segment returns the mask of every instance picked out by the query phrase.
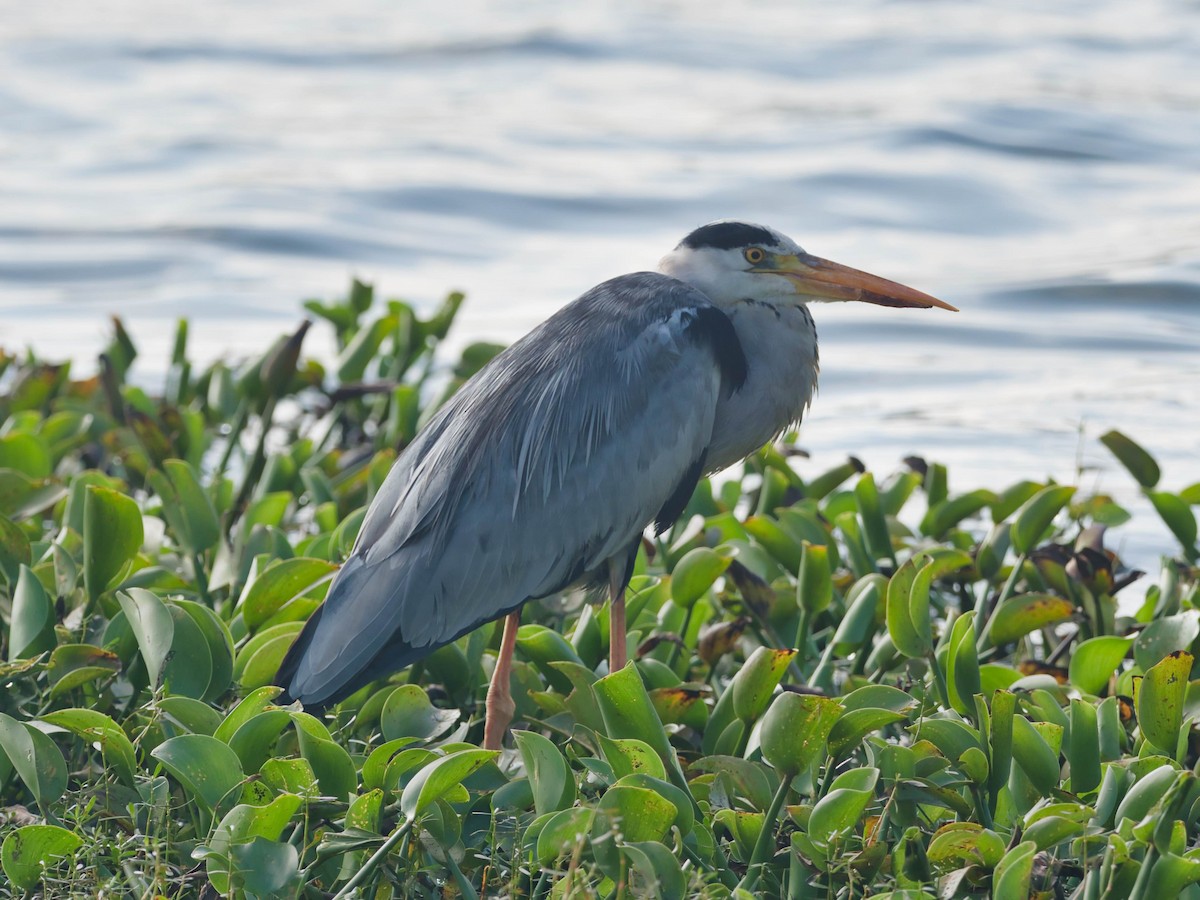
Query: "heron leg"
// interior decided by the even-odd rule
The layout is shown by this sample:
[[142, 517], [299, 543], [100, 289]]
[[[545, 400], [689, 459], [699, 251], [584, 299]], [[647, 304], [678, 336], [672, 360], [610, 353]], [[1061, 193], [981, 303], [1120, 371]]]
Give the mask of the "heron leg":
[[627, 661], [627, 635], [625, 611], [625, 588], [627, 580], [624, 561], [619, 564], [610, 561], [609, 568], [610, 615], [609, 620], [609, 672], [615, 672], [624, 667]]
[[485, 725], [483, 749], [499, 750], [515, 712], [515, 704], [512, 697], [510, 683], [512, 663], [520, 620], [520, 609], [506, 615], [501, 644], [487, 694], [485, 709]]

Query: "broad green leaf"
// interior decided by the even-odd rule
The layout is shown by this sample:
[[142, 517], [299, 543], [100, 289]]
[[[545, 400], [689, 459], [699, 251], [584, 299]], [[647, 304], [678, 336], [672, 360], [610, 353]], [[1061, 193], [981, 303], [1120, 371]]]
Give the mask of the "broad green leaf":
[[1099, 787], [1101, 778], [1100, 741], [1096, 709], [1091, 703], [1078, 699], [1072, 699], [1070, 711], [1070, 742], [1068, 750], [1068, 761], [1070, 765], [1071, 789], [1076, 794], [1086, 793]]
[[12, 662], [16, 660], [35, 657], [46, 651], [54, 648], [56, 642], [53, 628], [55, 621], [54, 610], [43, 586], [29, 567], [22, 564], [19, 568], [19, 574], [12, 595], [12, 617], [8, 643], [8, 660]]
[[89, 600], [93, 603], [124, 570], [143, 543], [143, 528], [141, 512], [134, 500], [114, 490], [95, 485], [87, 485], [85, 489], [83, 540], [84, 578]]
[[792, 777], [804, 771], [826, 751], [828, 736], [844, 710], [836, 700], [818, 696], [784, 692], [776, 697], [762, 720], [760, 742], [764, 758], [786, 777]]
[[201, 486], [197, 473], [187, 461], [170, 458], [163, 463], [163, 471], [151, 470], [147, 479], [163, 503], [163, 514], [180, 546], [191, 554], [203, 553], [215, 545], [220, 535], [220, 526], [211, 501]]
[[309, 763], [318, 780], [323, 795], [343, 800], [356, 791], [358, 782], [356, 767], [348, 752], [332, 740], [327, 729], [313, 716], [300, 712], [291, 712], [299, 743], [300, 753]]
[[1050, 594], [1029, 593], [1011, 597], [997, 609], [991, 621], [991, 626], [986, 636], [992, 645], [1000, 645], [1014, 641], [1040, 628], [1066, 620], [1074, 613], [1074, 605], [1070, 600]]
[[666, 773], [662, 761], [651, 747], [646, 742], [636, 739], [611, 739], [602, 735], [598, 735], [603, 754], [618, 779], [626, 775], [641, 772], [656, 778], [665, 779]]
[[1034, 859], [1038, 847], [1031, 841], [1026, 841], [1009, 850], [997, 866], [993, 877], [992, 900], [1028, 900]]
[[633, 892], [638, 896], [684, 897], [687, 887], [687, 879], [682, 869], [680, 861], [665, 844], [654, 841], [625, 841], [620, 850], [632, 864], [633, 875], [632, 884]]
[[111, 766], [119, 777], [129, 786], [135, 786], [136, 758], [134, 747], [125, 733], [110, 716], [93, 709], [72, 708], [60, 710], [44, 714], [41, 720], [66, 729], [87, 741], [99, 744], [106, 767]]
[[175, 632], [175, 623], [169, 609], [156, 595], [142, 588], [131, 588], [116, 594], [135, 637], [153, 687], [159, 686], [164, 665], [171, 650]]
[[797, 583], [797, 602], [800, 608], [813, 615], [821, 612], [828, 608], [832, 600], [833, 590], [828, 550], [826, 546], [805, 542]]
[[907, 719], [907, 714], [887, 709], [873, 708], [858, 708], [845, 712], [838, 720], [830, 732], [828, 744], [829, 755], [836, 760], [858, 748], [866, 736], [872, 732]]
[[949, 870], [972, 864], [992, 868], [1001, 860], [1006, 850], [1004, 841], [997, 833], [972, 822], [958, 822], [941, 826], [930, 841], [927, 856], [932, 866], [939, 871]]
[[465, 749], [451, 753], [424, 766], [406, 786], [400, 800], [401, 811], [410, 819], [415, 819], [432, 803], [460, 784], [473, 773], [498, 757], [499, 751]]
[[684, 608], [690, 608], [729, 567], [732, 558], [707, 547], [700, 547], [687, 552], [672, 570], [670, 588], [672, 601]]
[[205, 696], [212, 677], [213, 665], [209, 643], [197, 624], [184, 610], [173, 603], [166, 607], [173, 623], [170, 652], [164, 662], [162, 670], [162, 682], [167, 693], [198, 699]]
[[1028, 554], [1036, 545], [1057, 515], [1074, 495], [1076, 487], [1052, 485], [1041, 490], [1023, 505], [1017, 514], [1016, 519], [1012, 526], [1011, 533], [1013, 547], [1020, 555]]
[[813, 807], [807, 828], [810, 835], [817, 843], [829, 844], [839, 835], [854, 828], [874, 797], [874, 790], [880, 774], [879, 769], [872, 767], [849, 769], [834, 779], [828, 791]]
[[457, 710], [436, 708], [432, 705], [425, 691], [419, 685], [407, 684], [393, 689], [386, 700], [381, 714], [380, 725], [384, 738], [388, 740], [404, 737], [433, 738], [443, 733], [456, 723], [461, 715]]
[[12, 886], [22, 891], [31, 891], [41, 879], [45, 869], [70, 856], [84, 843], [77, 834], [55, 825], [35, 824], [14, 829], [4, 839], [0, 852], [0, 860], [4, 872]]
[[244, 776], [238, 757], [226, 744], [208, 735], [188, 734], [169, 739], [151, 750], [151, 756], [158, 760], [172, 777], [207, 810], [216, 811], [220, 806], [232, 805]]
[[918, 570], [916, 558], [909, 558], [889, 580], [886, 598], [886, 622], [889, 636], [898, 651], [907, 657], [921, 657], [930, 650], [929, 634], [919, 632], [911, 616], [910, 598]]
[[1021, 715], [1013, 718], [1012, 743], [1013, 758], [1035, 787], [1041, 794], [1046, 795], [1058, 785], [1060, 770], [1057, 752], [1053, 749], [1036, 727]]
[[270, 707], [272, 703], [282, 692], [282, 688], [274, 686], [265, 686], [251, 692], [226, 714], [221, 724], [214, 733], [214, 737], [227, 743], [242, 725]]
[[1174, 535], [1179, 540], [1185, 554], [1189, 560], [1195, 561], [1197, 557], [1197, 543], [1198, 529], [1196, 517], [1186, 502], [1178, 496], [1167, 492], [1149, 491], [1147, 495], [1160, 516]]
[[733, 709], [738, 718], [749, 725], [760, 717], [771, 702], [771, 698], [789, 664], [796, 654], [795, 650], [778, 650], [759, 646], [740, 668], [727, 689], [733, 691]]
[[1130, 637], [1120, 637], [1108, 635], [1089, 639], [1076, 646], [1069, 664], [1069, 677], [1072, 684], [1085, 693], [1095, 695], [1103, 691], [1116, 669], [1127, 654], [1134, 640]]
[[27, 724], [0, 713], [0, 749], [4, 752], [12, 766], [43, 810], [59, 800], [67, 787], [67, 766], [61, 751], [43, 732]]
[[610, 820], [620, 830], [626, 842], [650, 841], [662, 841], [676, 817], [675, 805], [652, 790], [620, 784], [608, 789], [599, 800], [596, 809], [607, 816], [597, 818], [596, 827], [607, 826]]
[[575, 800], [575, 782], [568, 764], [561, 751], [547, 738], [534, 732], [517, 730], [513, 732], [514, 739], [521, 754], [526, 774], [532, 787], [536, 813], [540, 815], [571, 807]]
[[550, 865], [562, 857], [571, 857], [581, 845], [585, 847], [591, 842], [591, 832], [596, 811], [589, 807], [570, 807], [551, 814], [538, 833], [536, 853], [539, 862], [543, 865]]
[[1111, 451], [1143, 488], [1150, 489], [1155, 488], [1161, 477], [1161, 472], [1153, 457], [1139, 445], [1120, 431], [1110, 430], [1100, 437], [1100, 441]]
[[660, 757], [673, 782], [682, 778], [674, 752], [638, 672], [633, 663], [596, 681], [593, 686], [608, 735], [612, 739], [634, 738], [649, 744]]
[[28, 565], [31, 561], [31, 549], [29, 540], [21, 528], [5, 516], [0, 515], [0, 575], [10, 586], [16, 582], [22, 565]]
[[338, 567], [325, 560], [299, 557], [274, 562], [248, 583], [242, 594], [238, 607], [248, 628], [253, 631], [291, 602], [305, 596], [332, 578]]
[[53, 649], [47, 668], [47, 675], [52, 686], [50, 694], [52, 700], [75, 688], [101, 677], [110, 677], [120, 672], [122, 665], [120, 658], [113, 652], [88, 644], [63, 644]]
[[[193, 601], [178, 599], [173, 604], [185, 612], [195, 624], [204, 638], [208, 648], [211, 673], [208, 685], [201, 699], [215, 701], [229, 689], [233, 681], [234, 651], [232, 637], [226, 624], [208, 607]], [[178, 632], [174, 640], [179, 641]]]
[[1179, 614], [1156, 619], [1148, 624], [1137, 636], [1133, 646], [1135, 663], [1144, 671], [1149, 669], [1170, 653], [1179, 650], [1189, 649], [1193, 643], [1200, 635], [1200, 613], [1194, 610], [1188, 610]]
[[1138, 723], [1144, 736], [1169, 757], [1174, 757], [1178, 740], [1189, 677], [1194, 659], [1191, 654], [1183, 651], [1175, 651], [1146, 671], [1137, 696]]

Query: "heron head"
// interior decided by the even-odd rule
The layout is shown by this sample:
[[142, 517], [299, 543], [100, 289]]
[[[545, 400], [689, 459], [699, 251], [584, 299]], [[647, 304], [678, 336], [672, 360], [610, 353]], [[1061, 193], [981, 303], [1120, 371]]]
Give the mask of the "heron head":
[[705, 225], [688, 234], [659, 264], [660, 271], [694, 286], [720, 305], [751, 299], [775, 305], [792, 305], [814, 301], [862, 301], [891, 307], [941, 308], [957, 312], [955, 307], [912, 288], [807, 253], [795, 242], [781, 233], [765, 226], [726, 220]]

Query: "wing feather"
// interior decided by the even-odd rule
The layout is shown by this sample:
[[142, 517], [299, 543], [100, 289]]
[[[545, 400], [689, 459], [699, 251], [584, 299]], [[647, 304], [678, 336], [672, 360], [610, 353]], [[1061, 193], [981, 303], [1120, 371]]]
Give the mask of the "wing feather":
[[704, 326], [718, 313], [701, 293], [669, 277], [640, 272], [604, 283], [569, 305], [495, 359], [452, 398], [396, 463], [367, 515], [355, 549], [330, 590], [321, 613], [303, 633], [280, 670], [290, 694], [309, 703], [327, 703], [535, 597], [551, 594], [624, 552], [656, 514], [680, 500], [676, 495], [703, 455], [711, 436], [724, 365]]

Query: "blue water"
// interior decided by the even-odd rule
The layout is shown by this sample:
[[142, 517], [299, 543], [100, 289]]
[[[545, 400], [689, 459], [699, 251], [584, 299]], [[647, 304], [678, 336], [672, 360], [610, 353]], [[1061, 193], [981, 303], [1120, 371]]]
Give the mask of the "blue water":
[[[823, 385], [802, 436], [818, 470], [853, 452], [886, 471], [912, 451], [950, 463], [954, 490], [1086, 469], [1082, 483], [1137, 499], [1093, 438], [1116, 424], [1157, 452], [1172, 488], [1200, 479], [1200, 5], [1193, 1], [984, 2], [726, 3], [715, 9], [687, 2], [384, 2], [63, 2], [14, 6], [0, 15], [0, 344], [86, 360], [104, 340], [107, 313], [120, 312], [139, 339], [150, 370], [165, 356], [174, 318], [189, 315], [199, 357], [246, 353], [297, 320], [299, 299], [341, 292], [352, 273], [425, 305], [460, 287], [470, 298], [455, 340], [512, 339], [597, 280], [649, 266], [693, 226], [722, 216], [764, 221], [792, 234], [810, 251], [914, 285], [961, 306], [961, 314], [819, 307]], [[1166, 532], [1143, 523], [1117, 541], [1142, 558], [1169, 547]]]

